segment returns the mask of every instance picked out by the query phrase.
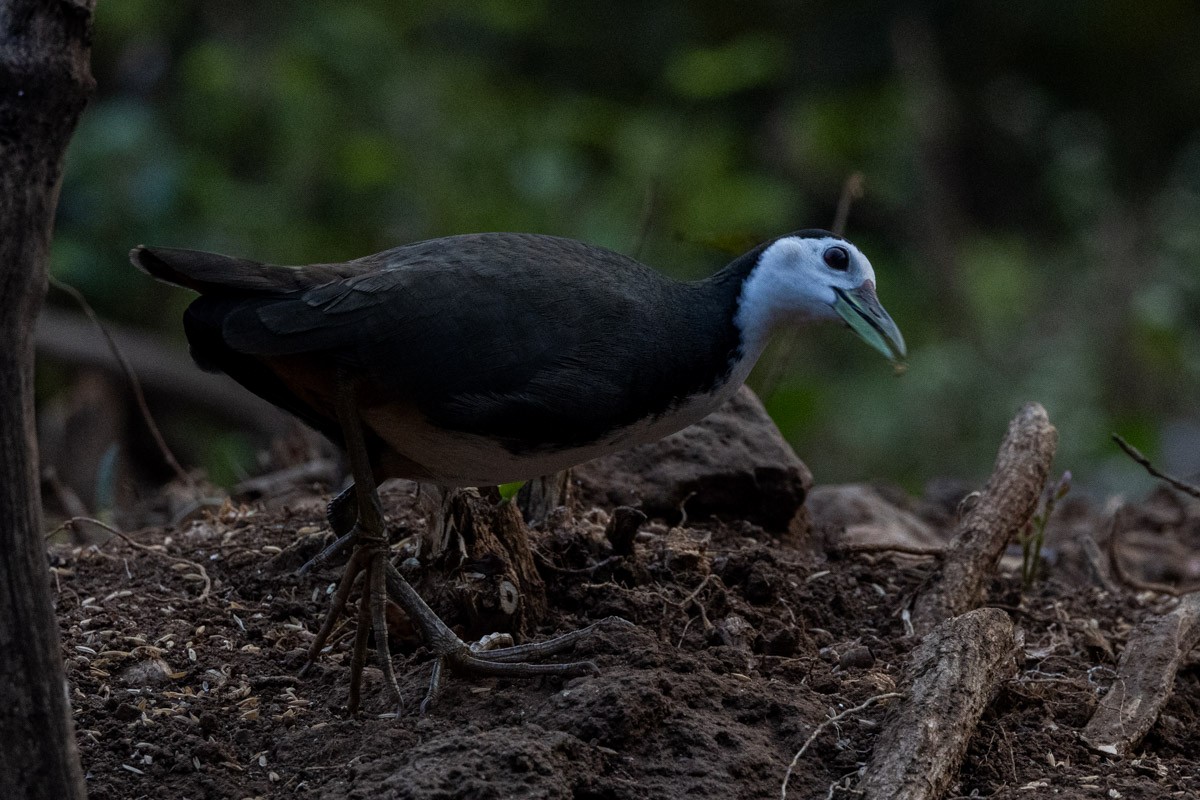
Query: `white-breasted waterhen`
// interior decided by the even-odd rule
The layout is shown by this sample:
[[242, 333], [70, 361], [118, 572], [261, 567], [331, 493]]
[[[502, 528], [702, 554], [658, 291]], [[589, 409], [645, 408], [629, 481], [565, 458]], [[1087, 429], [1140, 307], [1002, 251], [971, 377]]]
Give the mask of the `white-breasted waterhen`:
[[[443, 664], [468, 673], [508, 676], [593, 672], [591, 662], [532, 664], [527, 660], [563, 650], [587, 630], [545, 642], [474, 652], [438, 618], [388, 560], [377, 482], [394, 476], [449, 487], [496, 485], [538, 477], [679, 431], [715, 410], [740, 387], [776, 329], [784, 325], [839, 319], [894, 362], [905, 357], [903, 337], [876, 297], [873, 267], [856, 246], [824, 230], [803, 230], [761, 244], [704, 281], [681, 283], [607, 249], [564, 238], [510, 233], [459, 235], [415, 243], [344, 263], [286, 267], [195, 251], [140, 246], [131, 252], [131, 262], [156, 278], [200, 292], [183, 317], [194, 360], [204, 369], [225, 372], [251, 391], [298, 417], [346, 449], [355, 484], [330, 504], [330, 522], [341, 541], [356, 545], [312, 655], [318, 653], [359, 571], [370, 594], [370, 623], [389, 684], [400, 695], [388, 653], [384, 603], [389, 595], [408, 613], [437, 657], [432, 695]], [[354, 660], [359, 673], [366, 644], [367, 622], [361, 616]], [[352, 705], [357, 702], [358, 675], [352, 669]]]

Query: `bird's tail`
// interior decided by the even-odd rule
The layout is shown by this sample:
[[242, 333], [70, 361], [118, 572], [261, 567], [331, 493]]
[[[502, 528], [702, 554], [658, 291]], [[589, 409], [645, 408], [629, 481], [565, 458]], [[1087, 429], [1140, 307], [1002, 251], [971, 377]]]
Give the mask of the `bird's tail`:
[[250, 260], [201, 251], [171, 248], [149, 247], [140, 245], [129, 252], [132, 264], [157, 279], [207, 295], [222, 294], [277, 294], [306, 289], [354, 273], [354, 262], [342, 265], [313, 265], [302, 267], [289, 267], [265, 264]]

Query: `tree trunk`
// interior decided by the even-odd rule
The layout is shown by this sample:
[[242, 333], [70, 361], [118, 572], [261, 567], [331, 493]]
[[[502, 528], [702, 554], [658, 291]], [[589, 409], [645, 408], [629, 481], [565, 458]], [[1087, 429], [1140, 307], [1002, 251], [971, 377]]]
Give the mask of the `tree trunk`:
[[0, 741], [0, 784], [6, 797], [53, 800], [85, 797], [83, 780], [74, 743], [56, 619], [51, 598], [43, 543], [33, 408], [33, 330], [45, 290], [50, 239], [66, 146], [94, 84], [88, 69], [94, 0], [0, 0]]

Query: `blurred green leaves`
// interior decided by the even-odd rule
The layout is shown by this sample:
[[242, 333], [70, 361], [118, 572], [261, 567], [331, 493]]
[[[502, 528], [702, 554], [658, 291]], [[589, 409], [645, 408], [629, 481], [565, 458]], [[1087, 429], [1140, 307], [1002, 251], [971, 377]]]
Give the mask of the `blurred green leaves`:
[[[898, 67], [893, 44], [907, 30], [892, 3], [723, 4], [482, 0], [289, 4], [127, 0], [98, 6], [94, 67], [100, 88], [70, 148], [53, 257], [54, 274], [82, 288], [104, 314], [177, 336], [187, 293], [154, 284], [127, 265], [125, 254], [137, 243], [198, 247], [286, 263], [348, 259], [419, 238], [480, 230], [526, 230], [573, 236], [628, 252], [641, 240], [641, 258], [678, 276], [701, 277], [728, 259], [725, 249], [801, 227], [829, 226], [845, 176], [862, 171], [867, 193], [851, 213], [848, 234], [874, 260], [882, 299], [911, 345], [910, 373], [896, 380], [881, 359], [836, 327], [803, 332], [768, 406], [820, 480], [887, 478], [914, 488], [933, 475], [983, 475], [1008, 416], [1024, 399], [1042, 400], [1063, 433], [1059, 462], [1083, 486], [1112, 466], [1107, 429], [1120, 426], [1153, 440], [1156, 420], [1197, 416], [1200, 374], [1200, 109], [1178, 101], [1200, 87], [1194, 56], [1200, 14], [1185, 4], [1085, 3], [1019, 14], [977, 3], [925, 10], [932, 52], [927, 74]], [[215, 446], [210, 465], [232, 478], [250, 451], [241, 439], [204, 433]], [[1136, 37], [1122, 38], [1126, 14], [1136, 12]]]
[[681, 51], [668, 61], [664, 76], [666, 81], [675, 92], [687, 98], [712, 99], [759, 87], [779, 79], [784, 75], [787, 61], [787, 46], [779, 37], [762, 32], [754, 32], [713, 47], [695, 47]]

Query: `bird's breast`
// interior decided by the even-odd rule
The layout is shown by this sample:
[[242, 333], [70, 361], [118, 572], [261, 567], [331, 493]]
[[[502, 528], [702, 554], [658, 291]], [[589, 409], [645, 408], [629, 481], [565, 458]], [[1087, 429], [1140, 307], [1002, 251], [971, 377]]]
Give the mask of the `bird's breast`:
[[744, 359], [734, 365], [726, 379], [709, 390], [685, 397], [660, 414], [649, 414], [633, 423], [608, 432], [595, 441], [558, 445], [542, 442], [536, 447], [514, 447], [513, 442], [478, 434], [446, 429], [435, 424], [413, 404], [384, 404], [362, 409], [362, 419], [401, 459], [381, 459], [386, 474], [378, 476], [430, 481], [447, 486], [487, 486], [526, 480], [555, 473], [587, 461], [661, 439], [698, 422], [729, 399], [743, 383], [753, 364], [752, 360]]

